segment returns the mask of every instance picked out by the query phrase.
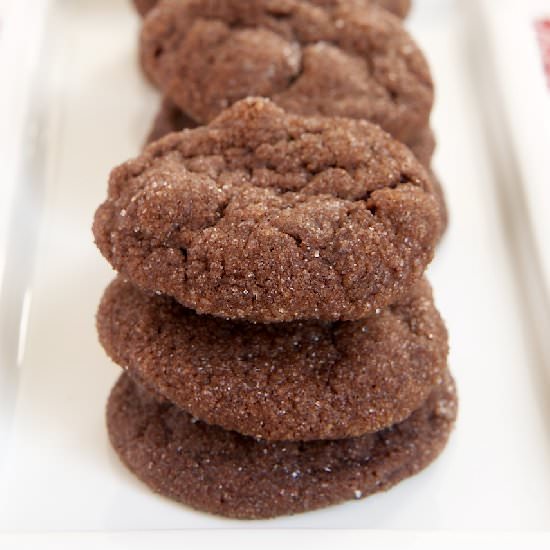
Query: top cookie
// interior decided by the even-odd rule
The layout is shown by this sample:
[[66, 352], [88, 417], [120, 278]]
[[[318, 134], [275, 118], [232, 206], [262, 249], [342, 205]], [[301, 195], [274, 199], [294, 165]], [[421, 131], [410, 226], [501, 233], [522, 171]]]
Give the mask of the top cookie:
[[200, 313], [263, 322], [287, 321], [299, 319], [344, 320], [358, 319], [394, 301], [417, 281], [432, 257], [440, 229], [440, 213], [431, 178], [409, 150], [373, 124], [358, 120], [316, 117], [308, 118], [288, 114], [266, 99], [247, 99], [237, 103], [207, 126], [172, 134], [148, 146], [141, 156], [114, 169], [110, 178], [108, 198], [95, 214], [94, 233], [99, 249], [115, 268], [143, 289], [162, 292]]
[[145, 72], [188, 117], [200, 124], [209, 122], [225, 108], [240, 99], [250, 96], [269, 97], [286, 110], [303, 115], [326, 115], [365, 119], [378, 124], [400, 141], [408, 142], [427, 126], [433, 99], [433, 87], [428, 66], [421, 52], [397, 18], [385, 10], [360, 0], [258, 0], [252, 3], [241, 0], [221, 0], [214, 2], [199, 0], [164, 0], [145, 18], [141, 36], [141, 59]]
[[[146, 139], [146, 145], [161, 138], [169, 133], [197, 127], [199, 125], [187, 116], [168, 98], [163, 98], [158, 112], [153, 122], [152, 126]], [[436, 146], [435, 137], [431, 129], [427, 126], [425, 129], [419, 130], [416, 136], [410, 141], [404, 144], [409, 147], [416, 157], [426, 168], [430, 168], [433, 154]]]
[[[406, 17], [410, 9], [411, 0], [349, 0], [352, 1], [360, 1], [362, 4], [367, 5], [375, 4], [389, 11], [402, 18]], [[133, 0], [136, 8], [141, 15], [144, 15], [159, 3], [159, 0]], [[314, 3], [320, 4], [319, 0]]]

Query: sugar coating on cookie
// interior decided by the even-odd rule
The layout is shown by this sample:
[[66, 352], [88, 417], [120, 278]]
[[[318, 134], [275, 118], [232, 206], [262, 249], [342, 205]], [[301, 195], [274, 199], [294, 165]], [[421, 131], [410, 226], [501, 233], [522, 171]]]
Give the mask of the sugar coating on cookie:
[[[197, 123], [185, 115], [172, 101], [167, 98], [163, 98], [158, 112], [154, 120], [146, 140], [146, 146], [170, 133], [180, 131], [186, 129], [191, 129], [196, 127]], [[435, 137], [431, 129], [428, 127], [419, 132], [407, 145], [422, 165], [429, 169], [431, 165], [432, 156], [436, 147], [436, 142]], [[447, 207], [443, 190], [438, 178], [432, 173], [434, 187], [442, 215], [441, 218], [441, 229], [443, 234], [447, 226], [448, 218]]]
[[448, 373], [423, 405], [405, 421], [383, 431], [356, 438], [331, 441], [297, 442], [264, 442], [202, 423], [168, 402], [157, 400], [123, 374], [111, 393], [107, 409], [107, 425], [112, 446], [128, 468], [154, 491], [199, 510], [239, 519], [260, 519], [309, 511], [348, 500], [359, 499], [387, 489], [424, 468], [443, 450], [455, 420], [457, 405], [454, 383]]
[[[183, 113], [170, 99], [165, 97], [162, 101], [154, 120], [146, 140], [146, 145], [163, 137], [169, 133], [197, 127], [199, 124]], [[435, 137], [430, 127], [418, 131], [412, 140], [405, 144], [409, 147], [416, 157], [426, 168], [430, 167], [432, 158], [436, 145]], [[326, 112], [326, 116], [331, 115]]]
[[433, 99], [433, 84], [425, 58], [398, 18], [378, 6], [359, 1], [341, 0], [306, 1], [302, 0], [260, 0], [253, 2], [230, 0], [207, 2], [200, 0], [163, 0], [144, 20], [140, 44], [141, 62], [147, 75], [188, 117], [199, 123], [207, 123], [229, 105], [248, 96], [269, 97], [285, 109], [303, 115], [342, 116], [367, 119], [378, 124], [402, 142], [406, 142], [427, 126]]
[[119, 278], [107, 288], [98, 311], [97, 324], [100, 341], [109, 356], [132, 376], [199, 419], [245, 434], [268, 440], [305, 440], [346, 438], [380, 430], [406, 418], [423, 403], [446, 369], [447, 335], [443, 322], [434, 306], [429, 285], [425, 279], [418, 283], [409, 294], [384, 310], [361, 321], [326, 323], [312, 321], [266, 325], [232, 321], [197, 314], [165, 297], [145, 293]]
[[97, 246], [115, 269], [143, 289], [162, 292], [200, 313], [261, 322], [291, 321], [301, 319], [338, 320], [359, 319], [396, 300], [415, 284], [432, 258], [440, 230], [440, 210], [429, 175], [406, 148], [377, 127], [364, 121], [315, 117], [308, 118], [287, 114], [268, 100], [250, 98], [237, 103], [208, 126], [173, 134], [147, 147], [141, 156], [112, 170], [107, 200], [97, 210], [93, 226]]

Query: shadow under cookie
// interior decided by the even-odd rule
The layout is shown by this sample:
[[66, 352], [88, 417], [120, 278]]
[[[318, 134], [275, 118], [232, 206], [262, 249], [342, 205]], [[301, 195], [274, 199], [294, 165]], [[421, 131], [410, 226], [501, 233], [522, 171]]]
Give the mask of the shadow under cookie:
[[447, 335], [443, 322], [434, 306], [429, 284], [424, 280], [418, 283], [411, 293], [383, 311], [363, 320], [352, 322], [325, 323], [312, 321], [266, 325], [232, 321], [196, 314], [168, 298], [145, 293], [119, 278], [107, 288], [98, 310], [97, 325], [100, 340], [108, 355], [134, 378], [199, 419], [241, 433], [268, 440], [296, 440], [339, 439], [377, 431], [405, 419], [423, 403], [446, 369]]
[[348, 500], [358, 499], [387, 489], [424, 468], [443, 450], [455, 420], [457, 404], [454, 382], [447, 372], [442, 381], [422, 406], [405, 421], [383, 431], [357, 438], [333, 441], [297, 442], [266, 442], [204, 424], [170, 403], [157, 400], [145, 390], [137, 386], [128, 375], [123, 374], [112, 391], [107, 408], [107, 423], [111, 443], [121, 459], [132, 472], [153, 490], [167, 497], [203, 511], [240, 519], [260, 519], [309, 511]]

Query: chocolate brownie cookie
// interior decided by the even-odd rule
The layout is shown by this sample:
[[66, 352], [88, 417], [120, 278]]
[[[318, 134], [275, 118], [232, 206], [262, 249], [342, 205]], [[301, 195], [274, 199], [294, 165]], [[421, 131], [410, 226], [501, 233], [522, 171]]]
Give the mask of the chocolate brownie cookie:
[[146, 294], [118, 278], [106, 290], [97, 315], [97, 325], [101, 343], [110, 357], [143, 383], [199, 419], [245, 434], [269, 440], [301, 440], [345, 438], [379, 430], [403, 420], [422, 404], [446, 368], [447, 338], [445, 327], [433, 303], [429, 283], [421, 280], [408, 295], [379, 313], [361, 321], [329, 323], [303, 322], [264, 325], [233, 321], [197, 314], [166, 297]]
[[95, 213], [94, 230], [97, 245], [113, 267], [143, 289], [158, 291], [201, 313], [260, 322], [290, 321], [299, 319], [344, 320], [360, 319], [396, 300], [414, 285], [431, 259], [440, 231], [440, 212], [430, 177], [407, 148], [367, 121], [316, 117], [308, 118], [287, 114], [268, 100], [250, 99], [236, 103], [208, 126], [173, 134], [147, 147], [141, 156], [116, 168], [111, 174], [108, 198]]
[[[411, 0], [346, 0], [351, 2], [355, 1], [365, 6], [369, 6], [371, 4], [375, 4], [389, 11], [402, 18], [406, 17], [410, 9]], [[159, 3], [159, 0], [133, 0], [137, 11], [143, 16]], [[311, 0], [316, 4], [321, 5], [323, 0]], [[333, 3], [333, 0], [328, 0], [329, 4]]]
[[403, 422], [385, 430], [357, 438], [332, 441], [298, 442], [264, 442], [200, 422], [170, 403], [158, 401], [123, 374], [112, 391], [107, 408], [107, 423], [111, 443], [121, 459], [131, 471], [154, 491], [200, 510], [241, 519], [259, 519], [308, 511], [352, 499], [358, 499], [386, 489], [426, 467], [444, 448], [456, 416], [457, 401], [452, 378], [447, 374], [422, 407]]
[[[161, 106], [146, 140], [146, 144], [149, 144], [172, 132], [195, 128], [198, 124], [182, 113], [183, 112], [170, 100], [166, 97], [161, 101]], [[418, 135], [411, 143], [407, 144], [416, 157], [426, 168], [430, 167], [433, 154], [436, 146], [436, 142], [432, 131], [429, 127], [419, 133]], [[441, 220], [442, 233], [446, 230], [448, 216], [444, 193], [438, 178], [432, 174], [435, 192], [440, 204], [439, 204], [442, 215]]]
[[[168, 98], [163, 98], [159, 109], [147, 138], [146, 145], [163, 137], [169, 133], [197, 127], [199, 124], [187, 116]], [[434, 135], [430, 128], [426, 127], [417, 134], [411, 142], [406, 144], [425, 167], [429, 169], [436, 144]]]
[[281, 2], [270, 0], [221, 0], [217, 2], [198, 0], [164, 0], [145, 19], [141, 36], [141, 60], [146, 74], [188, 117], [201, 124], [209, 122], [226, 107], [247, 96], [270, 97], [285, 110], [304, 115], [324, 115], [362, 118], [378, 124], [400, 141], [408, 143], [428, 124], [433, 98], [433, 86], [428, 66], [420, 50], [395, 16], [375, 5], [365, 8], [364, 2], [345, 0], [288, 0]]

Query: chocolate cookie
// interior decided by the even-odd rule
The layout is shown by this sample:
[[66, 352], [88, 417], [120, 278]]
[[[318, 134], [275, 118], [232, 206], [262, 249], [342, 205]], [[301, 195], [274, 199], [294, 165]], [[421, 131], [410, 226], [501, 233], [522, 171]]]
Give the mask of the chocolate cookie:
[[141, 60], [146, 74], [187, 116], [198, 123], [207, 123], [229, 105], [248, 96], [270, 97], [285, 110], [303, 115], [342, 116], [365, 119], [378, 124], [400, 141], [407, 143], [428, 125], [433, 98], [433, 86], [428, 66], [420, 50], [394, 15], [372, 4], [366, 8], [364, 2], [345, 0], [288, 0], [281, 2], [270, 0], [221, 0], [217, 2], [198, 0], [164, 0], [145, 18], [141, 36]]
[[[410, 9], [411, 0], [347, 0], [358, 2], [363, 5], [367, 6], [371, 4], [375, 4], [389, 11], [402, 18], [406, 17]], [[160, 0], [133, 0], [137, 10], [142, 16], [149, 12], [152, 8], [158, 4]], [[322, 4], [322, 0], [311, 0], [316, 4]], [[328, 0], [330, 4], [334, 0]]]
[[408, 149], [375, 126], [364, 121], [316, 117], [308, 118], [287, 114], [268, 100], [250, 99], [235, 104], [208, 126], [173, 134], [147, 147], [141, 156], [112, 170], [107, 201], [95, 212], [94, 231], [97, 245], [113, 267], [143, 289], [163, 292], [199, 313], [263, 322], [288, 321], [301, 319], [342, 320], [360, 319], [396, 300], [414, 285], [431, 259], [440, 231], [440, 212], [430, 177]]
[[107, 422], [111, 443], [121, 459], [131, 471], [154, 491], [200, 510], [241, 519], [259, 519], [308, 511], [352, 499], [358, 499], [387, 489], [424, 468], [442, 451], [455, 420], [457, 404], [454, 384], [448, 373], [439, 387], [435, 389], [423, 406], [402, 423], [377, 433], [344, 440], [305, 442], [264, 442], [205, 424], [167, 402], [159, 402], [138, 386], [126, 375], [122, 375], [112, 392], [107, 406]]
[[[168, 98], [163, 98], [159, 109], [147, 138], [146, 145], [163, 137], [169, 133], [197, 127], [199, 124], [187, 116]], [[425, 167], [429, 169], [436, 144], [434, 135], [430, 128], [426, 127], [416, 135], [412, 141], [406, 144]]]
[[[197, 124], [183, 113], [170, 99], [164, 98], [159, 109], [147, 138], [146, 145], [163, 137], [169, 133], [186, 129], [196, 128]], [[411, 143], [407, 144], [416, 157], [426, 168], [430, 167], [432, 158], [436, 145], [435, 138], [430, 128], [424, 129]], [[441, 219], [442, 233], [446, 230], [448, 215], [443, 189], [437, 177], [432, 174], [435, 192], [440, 204], [439, 204], [442, 215]]]
[[106, 290], [97, 315], [97, 324], [100, 340], [108, 355], [140, 381], [197, 418], [245, 434], [269, 440], [301, 440], [346, 438], [380, 430], [406, 418], [423, 403], [446, 369], [447, 335], [443, 322], [434, 306], [429, 285], [425, 280], [420, 281], [411, 293], [377, 314], [361, 321], [328, 323], [300, 322], [266, 325], [232, 321], [197, 314], [166, 297], [146, 294], [118, 278]]

